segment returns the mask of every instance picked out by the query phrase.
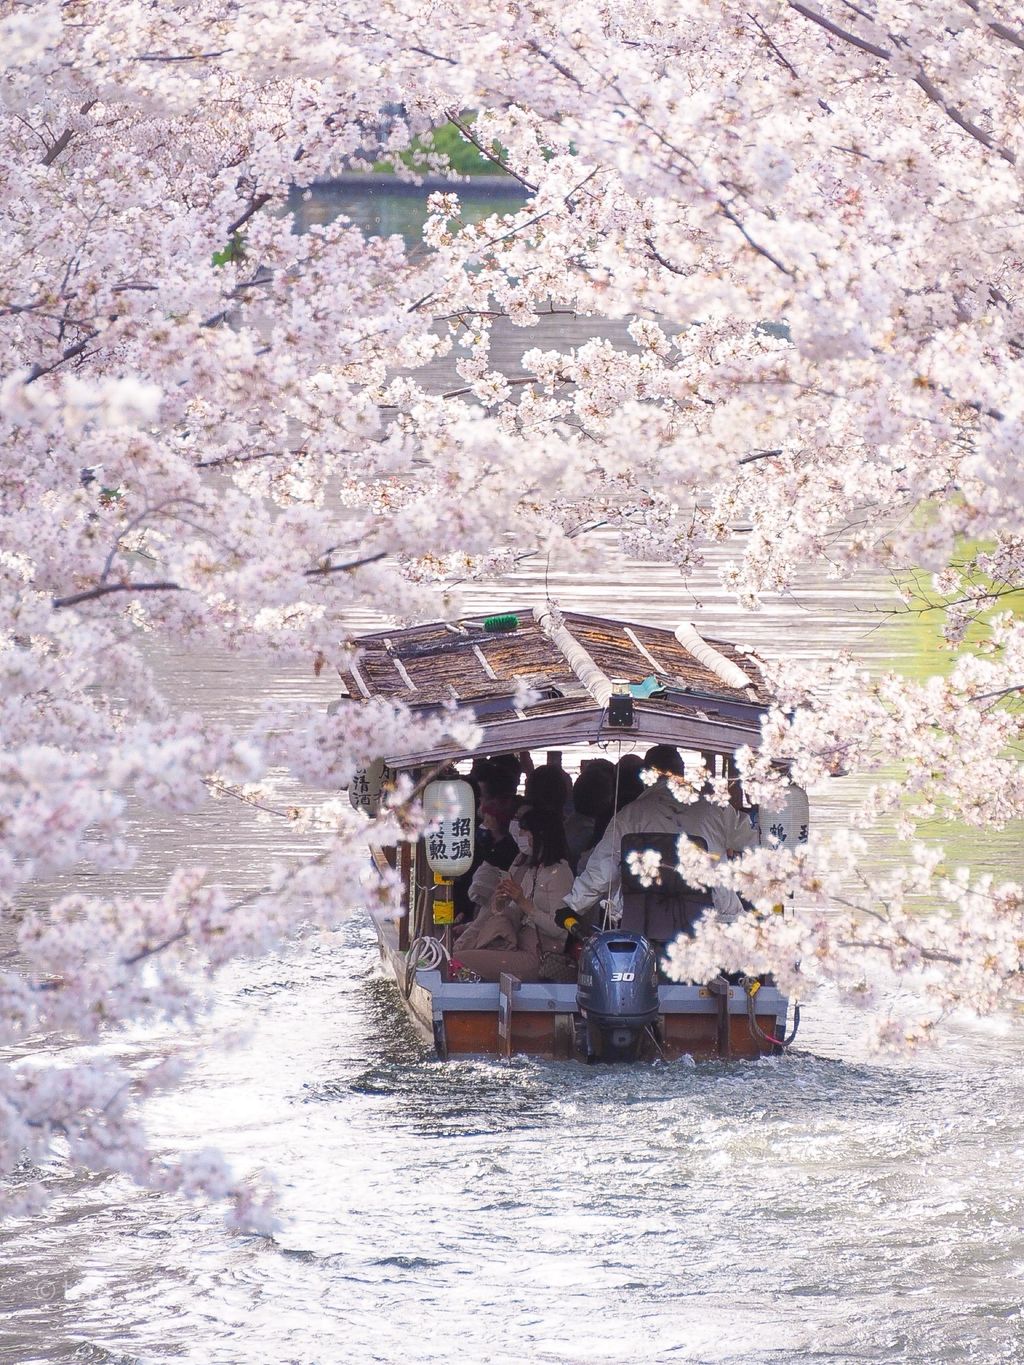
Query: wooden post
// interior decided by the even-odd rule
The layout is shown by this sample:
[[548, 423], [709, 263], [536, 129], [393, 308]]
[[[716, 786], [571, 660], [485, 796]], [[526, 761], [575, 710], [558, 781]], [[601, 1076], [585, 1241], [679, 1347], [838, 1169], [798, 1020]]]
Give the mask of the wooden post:
[[401, 844], [399, 852], [399, 868], [405, 903], [404, 908], [405, 912], [398, 921], [398, 946], [400, 951], [407, 951], [415, 929], [411, 922], [415, 914], [415, 900], [414, 851], [411, 845], [406, 842]]
[[502, 972], [499, 979], [498, 1032], [499, 1053], [507, 1059], [511, 1059], [512, 1045], [512, 1030], [513, 996], [521, 984], [519, 979], [508, 973]]
[[556, 1013], [554, 1017], [554, 1035], [553, 1054], [555, 1058], [570, 1060], [575, 1056], [575, 1020], [573, 1014]]
[[717, 1046], [719, 1058], [731, 1059], [731, 1049], [729, 1003], [729, 983], [721, 975], [708, 983], [708, 988], [716, 999], [717, 1009]]
[[735, 756], [727, 753], [724, 757], [724, 774], [729, 780], [728, 788], [730, 805], [739, 812], [743, 813], [746, 809], [744, 796], [739, 778]]

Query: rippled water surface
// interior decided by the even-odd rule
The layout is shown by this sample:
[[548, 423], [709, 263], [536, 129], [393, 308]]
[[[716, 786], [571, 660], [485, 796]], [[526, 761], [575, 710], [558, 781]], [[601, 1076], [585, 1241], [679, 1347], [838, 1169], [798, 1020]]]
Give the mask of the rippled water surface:
[[[148, 1123], [166, 1147], [219, 1145], [243, 1171], [272, 1170], [279, 1184], [285, 1228], [274, 1242], [225, 1232], [218, 1213], [106, 1179], [70, 1179], [54, 1166], [55, 1203], [42, 1218], [0, 1232], [0, 1362], [66, 1362], [496, 1362], [743, 1362], [1024, 1362], [1022, 1190], [1024, 1186], [1024, 1053], [1009, 1028], [952, 1023], [941, 1052], [897, 1064], [864, 1053], [858, 1018], [821, 996], [806, 1009], [797, 1055], [755, 1064], [605, 1068], [533, 1061], [436, 1063], [405, 1021], [394, 986], [380, 976], [369, 923], [357, 917], [308, 945], [224, 975], [198, 1037], [141, 1033], [111, 1041], [111, 1049], [140, 1063], [164, 1047], [198, 1059], [188, 1081], [149, 1106]], [[715, 550], [704, 573], [684, 586], [671, 570], [616, 560], [611, 543], [605, 580], [551, 572], [549, 583], [563, 605], [670, 625], [692, 618], [705, 633], [807, 658], [850, 647], [871, 666], [921, 667], [919, 638], [884, 622], [884, 584], [808, 578], [794, 597], [755, 616], [742, 616], [717, 587], [717, 567], [736, 547]], [[203, 863], [230, 885], [252, 886], [277, 858], [304, 853], [315, 841], [223, 803], [181, 820], [140, 818], [141, 859], [131, 885], [148, 890], [182, 859]], [[263, 699], [332, 700], [328, 680], [250, 668], [242, 661], [165, 655], [158, 664], [171, 699], [241, 723]], [[545, 565], [531, 564], [505, 589], [470, 597], [471, 606], [527, 605], [543, 598]], [[1019, 875], [1017, 844], [1005, 838], [983, 844], [980, 860], [1006, 875]], [[855, 783], [815, 806], [822, 825], [845, 820]], [[538, 337], [507, 338], [506, 366]], [[82, 877], [87, 889], [113, 889], [109, 878]], [[377, 214], [393, 226], [404, 205]], [[354, 206], [370, 227], [375, 208]]]
[[14, 1233], [0, 1255], [1, 1294], [11, 1315], [4, 1361], [551, 1361], [991, 1361], [1024, 1359], [1020, 1308], [1022, 1132], [1018, 1054], [1003, 1039], [960, 1033], [950, 1053], [899, 1067], [866, 1060], [847, 1039], [843, 1016], [823, 1002], [810, 1016], [801, 1055], [757, 1064], [604, 1068], [527, 1061], [438, 1063], [427, 1059], [376, 968], [372, 933], [356, 921], [306, 951], [240, 971], [222, 985], [220, 1008], [204, 1029], [208, 1041], [245, 1024], [251, 1031], [243, 1047], [210, 1054], [182, 1093], [157, 1100], [150, 1118], [167, 1142], [220, 1143], [242, 1165], [276, 1170], [287, 1226], [275, 1243], [227, 1234], [214, 1212], [131, 1191], [117, 1182], [73, 1183], [40, 1225]]

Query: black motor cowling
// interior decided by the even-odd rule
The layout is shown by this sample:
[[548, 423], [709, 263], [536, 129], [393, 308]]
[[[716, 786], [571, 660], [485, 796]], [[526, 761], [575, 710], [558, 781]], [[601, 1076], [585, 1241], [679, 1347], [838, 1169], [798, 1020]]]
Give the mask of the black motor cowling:
[[579, 964], [577, 1005], [585, 1020], [586, 1049], [589, 1059], [632, 1061], [637, 1059], [646, 1036], [656, 1023], [659, 1012], [656, 953], [650, 942], [642, 935], [628, 932], [607, 931], [594, 934], [584, 943]]

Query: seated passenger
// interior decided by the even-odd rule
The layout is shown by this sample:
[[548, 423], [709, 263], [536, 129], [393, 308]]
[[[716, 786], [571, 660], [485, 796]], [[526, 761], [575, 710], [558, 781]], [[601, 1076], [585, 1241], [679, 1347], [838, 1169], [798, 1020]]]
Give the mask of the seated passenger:
[[522, 770], [521, 763], [517, 755], [509, 753], [490, 756], [485, 762], [479, 775], [483, 796], [511, 795], [518, 791]]
[[571, 809], [570, 800], [572, 784], [568, 773], [558, 765], [547, 763], [536, 767], [527, 774], [524, 791], [524, 801], [533, 807], [552, 811], [564, 818], [567, 814], [567, 807]]
[[[684, 775], [683, 759], [671, 745], [657, 745], [646, 753], [643, 765], [660, 773], [657, 781], [615, 815], [573, 885], [565, 903], [579, 916], [596, 909], [589, 917], [600, 923], [602, 899], [608, 898], [611, 922], [617, 923], [621, 914], [621, 877], [620, 856], [623, 835], [639, 833], [693, 835], [701, 839], [710, 853], [720, 858], [758, 844], [759, 838], [749, 819], [729, 806], [719, 806], [702, 797], [695, 801], [678, 800], [670, 788], [669, 777]], [[738, 897], [728, 889], [716, 887], [708, 898], [723, 919], [734, 919], [743, 909]]]
[[473, 918], [490, 903], [494, 892], [504, 873], [508, 872], [518, 853], [517, 845], [509, 832], [510, 821], [521, 804], [517, 796], [489, 797], [481, 802], [479, 809], [480, 827], [488, 836], [486, 843], [481, 839], [482, 850], [479, 862], [472, 874], [467, 893], [470, 909], [469, 917]]
[[592, 760], [584, 766], [572, 789], [572, 797], [575, 817], [567, 823], [566, 832], [570, 863], [578, 873], [585, 864], [589, 853], [602, 837], [615, 808], [615, 767], [608, 759]]
[[646, 788], [640, 776], [645, 766], [643, 758], [638, 753], [627, 753], [620, 758], [617, 765], [617, 794], [616, 809], [620, 810], [641, 795]]
[[499, 881], [490, 905], [455, 941], [453, 956], [461, 965], [477, 973], [483, 981], [497, 981], [504, 970], [523, 980], [564, 979], [569, 970], [564, 953], [567, 933], [554, 920], [554, 910], [563, 904], [574, 880], [566, 856], [564, 832], [558, 815], [531, 807], [520, 810], [508, 829], [520, 850], [506, 877]]
[[[493, 875], [495, 867], [500, 872], [507, 870], [515, 854], [515, 846], [507, 837], [507, 820], [522, 801], [517, 795], [521, 762], [514, 754], [479, 756], [474, 759], [470, 773], [466, 779], [476, 792], [476, 833], [473, 861], [469, 870], [454, 880], [455, 924], [468, 924], [488, 901], [498, 878]], [[498, 828], [484, 818], [484, 808], [493, 803], [509, 812]], [[480, 886], [473, 890], [477, 874], [485, 863], [491, 865], [482, 875]]]

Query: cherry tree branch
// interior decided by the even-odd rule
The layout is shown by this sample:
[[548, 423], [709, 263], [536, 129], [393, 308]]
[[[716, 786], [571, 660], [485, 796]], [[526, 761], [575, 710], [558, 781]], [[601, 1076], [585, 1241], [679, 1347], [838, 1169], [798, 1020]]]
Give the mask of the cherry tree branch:
[[975, 695], [970, 698], [971, 702], [978, 703], [997, 698], [1002, 698], [1024, 690], [1024, 683], [1018, 683], [988, 692]]
[[525, 188], [532, 193], [536, 192], [537, 187], [509, 167], [495, 154], [483, 145], [472, 133], [468, 125], [461, 120], [453, 110], [446, 111], [448, 119], [464, 138], [474, 146], [480, 155], [517, 181]]
[[52, 605], [56, 610], [76, 606], [89, 601], [96, 600], [114, 594], [130, 592], [182, 591], [180, 585], [171, 581], [155, 581], [153, 582], [128, 582], [113, 584], [99, 584], [78, 593], [52, 599]]
[[755, 26], [780, 63], [795, 79], [799, 76], [797, 70], [785, 56], [771, 37], [767, 30], [754, 14], [748, 13], [748, 17]]
[[357, 568], [377, 562], [387, 557], [387, 551], [380, 551], [340, 565], [326, 565], [313, 569], [306, 570], [304, 577], [313, 579], [327, 577], [335, 574], [349, 572]]
[[[1024, 52], [1024, 33], [1012, 29], [998, 20], [985, 17], [986, 27], [996, 36], [1020, 50]], [[963, 0], [963, 3], [977, 15], [982, 16], [982, 7], [978, 0]]]
[[785, 453], [782, 448], [775, 448], [766, 450], [753, 452], [739, 458], [737, 462], [738, 465], [746, 465], [764, 459], [781, 456]]
[[[1016, 165], [1017, 158], [1011, 150], [1002, 145], [970, 119], [942, 93], [919, 63], [917, 69], [911, 78], [931, 102], [943, 111], [950, 120], [987, 149], [994, 152], [1010, 165]], [[817, 10], [799, 0], [786, 0], [789, 7], [840, 40], [888, 64], [892, 62], [895, 53], [842, 27]]]
[[37, 363], [31, 369], [25, 379], [26, 386], [55, 371], [65, 363], [82, 355], [89, 343], [100, 335], [99, 330], [92, 330], [78, 342], [64, 350], [58, 359], [47, 365]]
[[169, 507], [183, 505], [201, 509], [201, 505], [193, 499], [185, 497], [167, 498], [157, 505], [145, 507], [120, 530], [113, 543], [102, 568], [97, 587], [106, 584], [122, 539], [143, 524], [148, 518], [159, 514]]
[[[47, 167], [53, 164], [60, 156], [76, 135], [76, 131], [71, 128], [66, 128], [49, 148], [42, 160], [42, 164]], [[95, 105], [95, 101], [89, 101], [82, 105], [79, 111], [80, 115], [86, 116]]]
[[135, 60], [142, 63], [161, 63], [176, 64], [196, 62], [216, 59], [228, 54], [229, 48], [215, 51], [190, 54], [176, 54], [146, 53], [138, 55]]
[[226, 233], [229, 238], [243, 226], [271, 200], [272, 196], [267, 193], [255, 195], [251, 198], [248, 207], [226, 228]]

